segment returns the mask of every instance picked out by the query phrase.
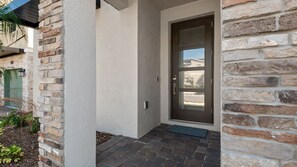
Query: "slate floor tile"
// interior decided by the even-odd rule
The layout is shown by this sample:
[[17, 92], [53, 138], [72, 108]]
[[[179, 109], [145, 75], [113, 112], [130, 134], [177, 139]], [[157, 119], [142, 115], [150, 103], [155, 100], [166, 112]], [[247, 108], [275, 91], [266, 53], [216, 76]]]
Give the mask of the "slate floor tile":
[[108, 141], [105, 144], [97, 146], [96, 158], [97, 162], [97, 167], [168, 167], [220, 167], [220, 133], [209, 131], [207, 138], [200, 138], [194, 137], [171, 133], [166, 130], [170, 128], [170, 125], [161, 124], [162, 125], [154, 129], [149, 133], [138, 140], [120, 136], [115, 136], [115, 138]]

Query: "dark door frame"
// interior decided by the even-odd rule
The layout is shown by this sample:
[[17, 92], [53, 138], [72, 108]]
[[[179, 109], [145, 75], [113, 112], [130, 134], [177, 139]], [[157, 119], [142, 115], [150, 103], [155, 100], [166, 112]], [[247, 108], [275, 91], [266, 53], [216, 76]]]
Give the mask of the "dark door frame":
[[[171, 58], [170, 89], [171, 105], [170, 109], [171, 109], [170, 119], [203, 123], [213, 124], [214, 122], [213, 104], [214, 88], [213, 80], [214, 74], [214, 18], [214, 14], [209, 16], [201, 17], [193, 19], [175, 23], [171, 24]], [[176, 92], [179, 94], [179, 77], [178, 73], [181, 71], [177, 64], [177, 57], [179, 57], [180, 48], [178, 47], [178, 43], [179, 39], [178, 34], [179, 30], [181, 30], [193, 27], [201, 26], [201, 25], [205, 26], [205, 58], [205, 86], [204, 90], [205, 98], [205, 103], [204, 114], [200, 113], [195, 113], [192, 111], [183, 110], [182, 113], [178, 103], [179, 99], [179, 95], [178, 96], [175, 94], [173, 89], [176, 89]], [[173, 86], [174, 82], [173, 79], [176, 75], [177, 77], [175, 82], [176, 86]], [[175, 60], [173, 59], [175, 55]]]

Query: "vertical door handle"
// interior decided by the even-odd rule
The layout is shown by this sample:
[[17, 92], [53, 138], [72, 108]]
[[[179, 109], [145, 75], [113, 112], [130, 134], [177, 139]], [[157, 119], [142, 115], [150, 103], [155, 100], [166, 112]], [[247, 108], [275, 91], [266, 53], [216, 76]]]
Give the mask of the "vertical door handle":
[[176, 83], [173, 83], [173, 95], [176, 95]]

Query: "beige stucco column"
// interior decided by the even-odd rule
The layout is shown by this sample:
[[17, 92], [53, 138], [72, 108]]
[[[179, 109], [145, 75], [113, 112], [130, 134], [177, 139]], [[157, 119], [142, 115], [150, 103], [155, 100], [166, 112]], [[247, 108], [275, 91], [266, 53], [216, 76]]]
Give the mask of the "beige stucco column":
[[95, 166], [95, 136], [96, 110], [95, 105], [96, 99], [95, 92], [95, 70], [96, 55], [95, 42], [95, 1], [75, 0], [40, 0], [39, 9], [39, 15], [40, 23], [39, 28], [40, 32], [39, 41], [39, 56], [41, 64], [39, 68], [39, 73], [41, 77], [39, 89], [40, 89], [40, 99], [39, 97], [40, 108], [38, 114], [40, 116], [41, 128], [39, 139], [40, 152], [39, 161], [39, 166], [66, 166], [68, 167]]

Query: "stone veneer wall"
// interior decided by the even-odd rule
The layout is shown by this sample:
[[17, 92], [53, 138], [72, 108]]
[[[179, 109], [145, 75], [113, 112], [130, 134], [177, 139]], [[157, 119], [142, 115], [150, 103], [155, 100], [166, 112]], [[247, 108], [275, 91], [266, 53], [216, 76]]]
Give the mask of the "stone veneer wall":
[[63, 2], [62, 0], [40, 0], [39, 9], [39, 18], [40, 22], [39, 27], [40, 34], [39, 39], [39, 50], [38, 56], [40, 59], [41, 64], [39, 68], [39, 73], [41, 78], [39, 87], [40, 93], [39, 103], [40, 107], [37, 115], [40, 117], [41, 126], [41, 130], [39, 134], [39, 166], [64, 166], [64, 109], [64, 87], [63, 80], [64, 74], [63, 51], [64, 46], [63, 39], [63, 12], [62, 8]]
[[222, 86], [223, 90], [222, 94], [223, 98], [222, 137], [222, 163], [224, 167], [236, 167], [240, 166], [249, 167], [297, 167], [297, 127], [296, 123], [297, 115], [297, 6], [297, 0], [222, 0], [223, 42], [222, 40], [223, 62], [223, 77]]

